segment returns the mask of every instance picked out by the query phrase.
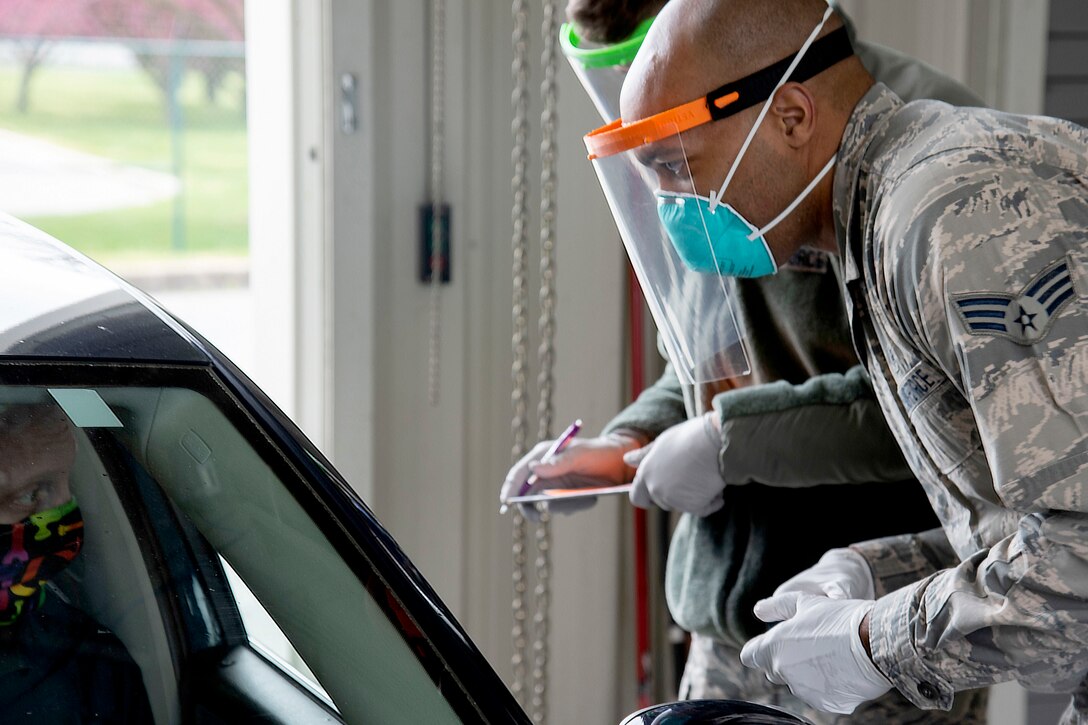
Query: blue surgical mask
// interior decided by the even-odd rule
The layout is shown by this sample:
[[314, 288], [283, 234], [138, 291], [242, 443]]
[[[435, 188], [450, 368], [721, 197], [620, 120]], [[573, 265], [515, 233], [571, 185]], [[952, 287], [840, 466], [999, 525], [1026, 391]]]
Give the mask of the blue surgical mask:
[[825, 166], [801, 193], [773, 220], [760, 230], [731, 206], [700, 195], [669, 192], [657, 192], [658, 214], [678, 255], [687, 267], [695, 271], [738, 277], [754, 278], [775, 274], [778, 268], [764, 235], [782, 221], [798, 206], [833, 167], [838, 155], [831, 158]]
[[778, 269], [763, 237], [749, 238], [759, 231], [726, 203], [710, 211], [711, 199], [702, 196], [661, 192], [658, 196], [658, 214], [679, 257], [688, 268], [699, 272], [738, 277], [758, 277], [774, 274]]
[[803, 45], [762, 108], [732, 164], [720, 189], [710, 197], [672, 192], [657, 192], [658, 214], [675, 249], [683, 262], [692, 270], [729, 276], [755, 278], [777, 273], [777, 265], [764, 236], [796, 209], [833, 167], [838, 154], [832, 156], [823, 168], [798, 196], [777, 216], [761, 229], [756, 227], [722, 199], [740, 163], [771, 106], [770, 100], [787, 81], [832, 12], [831, 7]]

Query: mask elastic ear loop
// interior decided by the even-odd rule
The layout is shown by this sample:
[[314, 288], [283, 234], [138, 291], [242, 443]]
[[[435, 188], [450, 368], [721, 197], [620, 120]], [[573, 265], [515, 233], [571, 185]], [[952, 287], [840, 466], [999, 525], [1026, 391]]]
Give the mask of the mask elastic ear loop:
[[796, 198], [777, 216], [762, 228], [746, 237], [751, 241], [762, 236], [776, 226], [791, 213], [795, 210], [800, 203], [805, 199], [822, 179], [833, 167], [837, 160], [837, 154], [834, 154], [829, 160], [822, 169]]
[[835, 10], [829, 4], [819, 24], [815, 27], [797, 53], [781, 79], [777, 84], [764, 104], [753, 126], [749, 132], [730, 168], [724, 181], [718, 192], [710, 197], [709, 211], [713, 213], [715, 209], [720, 203], [741, 161], [766, 115], [769, 111], [771, 102], [775, 94], [788, 80], [800, 62], [811, 45], [816, 39], [828, 19]]

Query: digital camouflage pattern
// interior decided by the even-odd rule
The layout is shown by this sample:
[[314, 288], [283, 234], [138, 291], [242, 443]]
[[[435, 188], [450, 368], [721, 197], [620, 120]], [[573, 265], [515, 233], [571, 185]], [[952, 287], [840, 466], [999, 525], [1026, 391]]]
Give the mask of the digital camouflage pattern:
[[[911, 537], [860, 545], [880, 576], [905, 567], [924, 579], [879, 598], [870, 619], [873, 659], [906, 698], [923, 708], [949, 708], [954, 691], [1014, 679], [1030, 689], [1063, 692], [1080, 691], [1088, 671], [1088, 276], [1088, 131], [1065, 121], [954, 107], [930, 100], [905, 104], [883, 85], [875, 85], [857, 106], [844, 134], [834, 188], [834, 202], [853, 332], [891, 427], [942, 522], [951, 550]], [[959, 560], [953, 568], [940, 569], [940, 560], [954, 550]], [[1088, 719], [1088, 711], [1071, 707], [1066, 720]]]
[[[636, 429], [651, 438], [688, 417], [716, 409], [721, 415], [724, 440], [719, 462], [727, 483], [761, 480], [775, 486], [760, 493], [757, 486], [728, 487], [729, 511], [701, 520], [686, 514], [671, 543], [665, 582], [674, 619], [696, 632], [681, 691], [684, 697], [732, 697], [785, 706], [818, 722], [912, 723], [933, 715], [893, 692], [881, 698], [850, 720], [809, 709], [782, 686], [771, 685], [762, 674], [741, 666], [738, 649], [749, 633], [739, 631], [713, 634], [698, 623], [746, 621], [756, 598], [769, 595], [777, 584], [815, 562], [825, 549], [867, 537], [934, 525], [911, 520], [904, 490], [881, 487], [881, 497], [889, 508], [880, 519], [854, 514], [864, 499], [814, 484], [867, 483], [872, 487], [913, 477], [895, 446], [867, 380], [852, 404], [811, 404], [774, 413], [733, 418], [739, 403], [770, 397], [767, 382], [801, 387], [812, 381], [851, 389], [858, 365], [845, 312], [839, 263], [832, 255], [803, 248], [774, 277], [737, 280], [736, 313], [747, 331], [752, 375], [708, 385], [682, 386], [671, 369], [605, 429]], [[891, 49], [859, 41], [844, 14], [856, 52], [872, 75], [907, 98], [935, 98], [965, 106], [982, 105], [982, 100], [965, 87], [912, 58]], [[927, 547], [907, 547], [904, 561], [885, 561], [895, 588], [912, 583], [936, 569]], [[983, 722], [986, 709], [985, 690], [958, 694], [951, 714], [939, 722]], [[824, 524], [823, 537], [801, 538], [790, 508], [806, 505], [812, 521]], [[738, 538], [741, 544], [708, 551], [698, 543], [708, 539], [721, 544]], [[731, 576], [736, 570], [766, 575], [763, 582]], [[935, 534], [955, 562], [939, 529]], [[776, 584], [766, 587], [774, 572], [780, 575]], [[864, 527], [879, 527], [879, 532], [859, 533]], [[725, 407], [723, 394], [735, 404]]]
[[861, 705], [850, 715], [840, 715], [816, 710], [791, 694], [787, 687], [774, 685], [766, 679], [762, 671], [745, 667], [740, 662], [738, 649], [708, 637], [694, 634], [680, 689], [680, 697], [684, 699], [739, 699], [775, 706], [808, 719], [816, 725], [912, 725], [983, 725], [986, 721], [987, 690], [976, 690], [959, 694], [951, 711], [945, 712], [919, 709], [894, 689], [878, 699]]
[[875, 594], [878, 598], [921, 580], [939, 570], [956, 566], [960, 561], [941, 528], [919, 533], [885, 538], [878, 541], [852, 545], [854, 549], [862, 553], [866, 558], [874, 575]]

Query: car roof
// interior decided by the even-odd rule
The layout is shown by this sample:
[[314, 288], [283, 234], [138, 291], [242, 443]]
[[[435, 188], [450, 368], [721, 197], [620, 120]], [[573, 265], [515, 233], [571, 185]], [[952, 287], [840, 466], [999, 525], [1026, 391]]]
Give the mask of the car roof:
[[37, 229], [0, 212], [0, 359], [135, 361], [207, 364], [211, 359], [202, 341], [144, 294], [83, 255]]

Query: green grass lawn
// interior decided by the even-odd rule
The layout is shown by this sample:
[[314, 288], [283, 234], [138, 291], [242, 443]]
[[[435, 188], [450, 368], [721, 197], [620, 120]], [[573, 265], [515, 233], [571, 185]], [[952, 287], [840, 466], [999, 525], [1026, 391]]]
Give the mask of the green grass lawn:
[[[89, 70], [43, 67], [33, 76], [28, 113], [20, 114], [14, 109], [20, 69], [4, 64], [0, 68], [0, 128], [32, 136], [136, 166], [172, 173], [172, 143], [166, 105], [162, 93], [143, 70]], [[214, 104], [207, 102], [200, 77], [189, 73], [181, 91], [184, 119], [182, 185], [186, 253], [245, 255], [248, 245], [248, 199], [246, 131], [241, 77], [230, 76]], [[174, 200], [141, 207], [75, 216], [34, 218], [26, 220], [96, 258], [165, 256], [175, 253], [172, 239]]]

